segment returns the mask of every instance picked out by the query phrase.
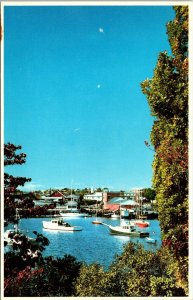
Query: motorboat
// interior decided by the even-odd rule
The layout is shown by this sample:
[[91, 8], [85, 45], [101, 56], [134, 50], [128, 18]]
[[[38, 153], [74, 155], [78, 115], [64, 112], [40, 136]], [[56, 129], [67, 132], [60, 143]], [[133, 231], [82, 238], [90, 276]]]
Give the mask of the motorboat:
[[[131, 224], [124, 221], [125, 220], [120, 220], [120, 225], [116, 226], [111, 225], [107, 225], [109, 228], [110, 229], [110, 233], [115, 234], [125, 235], [137, 237], [147, 237], [149, 236], [149, 232], [141, 232], [136, 230], [135, 226]], [[106, 225], [105, 223], [104, 225]]]
[[111, 215], [111, 218], [116, 219], [120, 218], [120, 216], [118, 214], [114, 213]]
[[71, 210], [67, 210], [63, 212], [61, 210], [60, 215], [60, 216], [65, 218], [68, 217], [72, 218], [77, 217], [86, 217], [89, 215], [85, 213], [81, 213], [79, 210], [75, 209], [73, 211], [73, 209]]
[[70, 225], [67, 221], [66, 223], [63, 219], [53, 219], [50, 221], [43, 221], [42, 220], [43, 226], [45, 229], [54, 230], [66, 231], [70, 232], [77, 231], [81, 231], [82, 229], [82, 227], [78, 226], [74, 226]]
[[135, 226], [136, 226], [143, 228], [151, 226], [150, 225], [150, 223], [146, 221], [142, 220], [138, 219], [140, 220], [135, 220], [130, 222]]
[[148, 243], [155, 244], [157, 243], [157, 240], [153, 238], [147, 237], [145, 238]]

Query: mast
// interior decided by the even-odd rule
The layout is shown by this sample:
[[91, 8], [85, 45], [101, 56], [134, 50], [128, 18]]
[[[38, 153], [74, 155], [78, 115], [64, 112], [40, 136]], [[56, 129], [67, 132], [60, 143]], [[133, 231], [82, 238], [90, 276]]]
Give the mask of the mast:
[[72, 211], [72, 179], [71, 181], [71, 213]]
[[20, 231], [19, 230], [19, 226], [18, 225], [20, 217], [18, 210], [18, 208], [16, 208], [16, 219], [15, 217], [16, 221], [16, 224], [14, 226], [16, 232]]
[[120, 226], [121, 224], [121, 198], [120, 200]]

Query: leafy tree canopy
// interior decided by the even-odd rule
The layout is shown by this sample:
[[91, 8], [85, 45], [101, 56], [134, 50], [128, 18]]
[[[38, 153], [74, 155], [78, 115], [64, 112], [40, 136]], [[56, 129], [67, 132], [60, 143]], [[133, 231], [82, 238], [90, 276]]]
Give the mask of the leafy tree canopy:
[[152, 79], [147, 79], [141, 84], [142, 92], [146, 95], [154, 121], [151, 133], [151, 142], [155, 150], [155, 154], [153, 164], [153, 187], [156, 193], [157, 207], [159, 215], [160, 225], [162, 230], [164, 242], [170, 244], [170, 248], [184, 271], [184, 264], [187, 271], [188, 239], [188, 6], [174, 6], [175, 18], [167, 24], [167, 30], [168, 38], [171, 48], [171, 56], [165, 51], [160, 53]]

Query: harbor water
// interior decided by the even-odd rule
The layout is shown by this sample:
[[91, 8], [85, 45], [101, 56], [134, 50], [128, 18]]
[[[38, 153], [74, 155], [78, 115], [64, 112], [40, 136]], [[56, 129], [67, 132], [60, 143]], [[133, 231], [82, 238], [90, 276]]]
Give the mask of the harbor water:
[[[79, 261], [86, 262], [87, 264], [96, 263], [100, 263], [106, 270], [113, 260], [116, 254], [122, 254], [123, 246], [130, 241], [143, 244], [143, 245], [146, 250], [155, 251], [161, 247], [161, 234], [158, 220], [150, 220], [150, 226], [145, 229], [138, 228], [139, 231], [148, 231], [151, 237], [157, 240], [157, 244], [148, 244], [145, 238], [133, 237], [110, 234], [108, 226], [102, 225], [96, 225], [91, 222], [96, 219], [93, 217], [87, 217], [85, 218], [67, 218], [66, 221], [73, 225], [81, 226], [84, 230], [75, 232], [69, 232], [53, 230], [48, 230], [43, 228], [42, 223], [43, 220], [49, 220], [52, 218], [38, 218], [20, 219], [19, 224], [20, 230], [30, 236], [34, 238], [33, 231], [36, 231], [42, 234], [49, 239], [50, 243], [43, 252], [43, 256], [63, 257], [65, 254], [69, 254], [75, 257]], [[119, 220], [115, 219], [116, 220], [105, 218], [97, 218], [97, 219], [107, 224], [115, 225], [119, 225]]]

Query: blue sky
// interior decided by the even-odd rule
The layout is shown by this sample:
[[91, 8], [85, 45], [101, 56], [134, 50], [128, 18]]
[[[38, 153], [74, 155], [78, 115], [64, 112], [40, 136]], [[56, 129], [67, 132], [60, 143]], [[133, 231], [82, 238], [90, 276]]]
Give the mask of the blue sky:
[[153, 122], [146, 98], [141, 92], [140, 83], [147, 78], [152, 78], [159, 51], [170, 50], [166, 32], [166, 23], [174, 18], [174, 12], [171, 6], [98, 6], [88, 7], [79, 6], [39, 7], [26, 6], [20, 7], [5, 7], [4, 16], [4, 44], [5, 48], [4, 67], [4, 87], [5, 91], [4, 104], [4, 140], [22, 146], [22, 150], [27, 154], [27, 161], [25, 165], [6, 168], [6, 171], [14, 175], [30, 177], [32, 181], [25, 189], [40, 189], [70, 187], [72, 181], [73, 188], [96, 187], [109, 187], [112, 191], [121, 189], [128, 190], [134, 187], [151, 187], [153, 153], [144, 146], [144, 141], [149, 139], [151, 129]]

